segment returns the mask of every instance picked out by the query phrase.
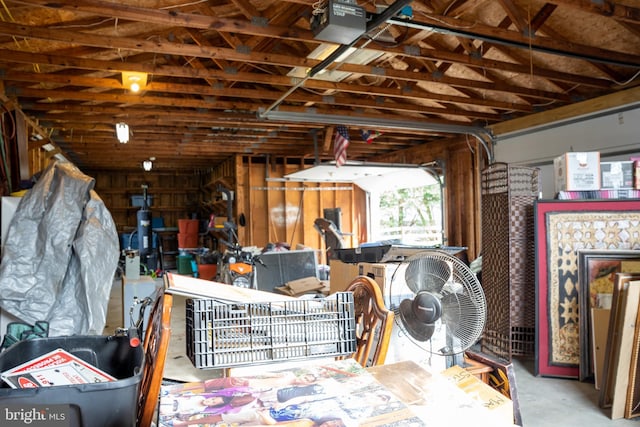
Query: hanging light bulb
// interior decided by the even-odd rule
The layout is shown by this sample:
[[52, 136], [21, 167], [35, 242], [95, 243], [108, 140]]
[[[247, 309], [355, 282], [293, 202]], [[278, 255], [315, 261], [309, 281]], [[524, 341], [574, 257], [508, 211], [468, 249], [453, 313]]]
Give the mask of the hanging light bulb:
[[147, 171], [151, 171], [153, 164], [151, 160], [144, 160], [142, 164], [144, 170]]
[[136, 93], [140, 91], [140, 85], [137, 80], [137, 79], [132, 78], [133, 81], [131, 83], [130, 88], [132, 92]]
[[120, 143], [125, 144], [129, 141], [129, 127], [126, 123], [122, 122], [116, 124], [116, 131], [117, 139], [118, 139]]

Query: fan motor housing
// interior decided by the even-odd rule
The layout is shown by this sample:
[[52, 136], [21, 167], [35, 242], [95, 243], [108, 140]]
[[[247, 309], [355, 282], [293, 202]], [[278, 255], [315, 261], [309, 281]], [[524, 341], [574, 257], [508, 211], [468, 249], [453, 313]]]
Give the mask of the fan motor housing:
[[441, 317], [442, 313], [442, 306], [439, 298], [436, 296], [428, 292], [421, 292], [417, 294], [412, 303], [413, 307], [412, 308], [417, 319], [425, 323], [433, 323]]

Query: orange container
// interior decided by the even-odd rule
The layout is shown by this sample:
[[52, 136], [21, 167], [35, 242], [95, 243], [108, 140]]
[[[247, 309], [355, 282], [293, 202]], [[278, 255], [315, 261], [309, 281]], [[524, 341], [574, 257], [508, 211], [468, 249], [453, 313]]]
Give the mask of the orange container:
[[189, 234], [177, 233], [178, 243], [178, 248], [181, 249], [194, 248], [198, 247], [198, 234]]
[[197, 235], [199, 230], [199, 220], [195, 219], [179, 219], [178, 222], [179, 233], [186, 235], [190, 235], [194, 234]]
[[217, 265], [215, 264], [198, 264], [198, 272], [199, 278], [206, 280], [214, 280], [217, 272]]

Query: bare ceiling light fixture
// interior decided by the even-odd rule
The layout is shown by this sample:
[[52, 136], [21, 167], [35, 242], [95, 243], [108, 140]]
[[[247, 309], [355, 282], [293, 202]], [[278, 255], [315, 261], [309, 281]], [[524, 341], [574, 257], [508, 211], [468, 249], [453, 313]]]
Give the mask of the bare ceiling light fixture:
[[126, 123], [122, 122], [120, 122], [116, 124], [116, 132], [117, 138], [120, 143], [125, 144], [129, 141], [129, 136], [130, 134], [129, 127]]
[[155, 161], [155, 157], [151, 157], [147, 160], [144, 160], [142, 164], [144, 170], [147, 171], [151, 171], [151, 170], [153, 166], [153, 161]]
[[136, 93], [145, 88], [147, 84], [147, 73], [140, 72], [122, 71], [122, 82], [123, 86], [131, 91], [131, 92]]

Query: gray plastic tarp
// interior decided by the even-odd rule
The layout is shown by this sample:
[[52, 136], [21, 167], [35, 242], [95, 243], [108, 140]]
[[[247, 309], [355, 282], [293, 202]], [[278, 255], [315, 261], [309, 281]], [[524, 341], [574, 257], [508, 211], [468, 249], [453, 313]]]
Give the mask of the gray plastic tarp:
[[25, 322], [32, 324], [36, 321], [44, 320], [50, 323], [49, 335], [54, 336], [81, 334], [102, 334], [106, 321], [106, 312], [119, 257], [119, 242], [116, 228], [110, 213], [94, 190], [94, 180], [67, 161], [57, 161], [48, 166], [35, 184], [21, 199], [9, 225], [3, 244], [3, 253], [0, 265], [0, 307]]

